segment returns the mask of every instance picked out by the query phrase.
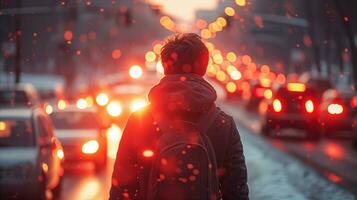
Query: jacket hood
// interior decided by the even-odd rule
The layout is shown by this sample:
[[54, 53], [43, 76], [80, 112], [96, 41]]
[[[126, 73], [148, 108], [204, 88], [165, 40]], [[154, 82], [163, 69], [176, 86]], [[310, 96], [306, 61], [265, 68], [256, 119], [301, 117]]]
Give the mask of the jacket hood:
[[183, 113], [194, 113], [199, 114], [208, 111], [217, 99], [217, 95], [216, 92], [212, 86], [200, 76], [195, 74], [175, 74], [173, 75], [166, 75], [157, 85], [153, 87], [149, 93], [148, 97], [151, 104], [155, 110], [166, 112]]

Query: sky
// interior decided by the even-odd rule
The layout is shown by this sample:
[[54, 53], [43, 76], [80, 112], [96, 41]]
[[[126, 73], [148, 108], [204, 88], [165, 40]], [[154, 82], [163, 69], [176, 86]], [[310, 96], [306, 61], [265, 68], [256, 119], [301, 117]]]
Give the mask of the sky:
[[150, 2], [156, 3], [162, 5], [163, 7], [164, 12], [168, 13], [173, 16], [176, 17], [181, 20], [186, 21], [193, 21], [195, 16], [195, 12], [196, 10], [205, 9], [209, 10], [214, 9], [217, 7], [218, 0], [147, 0]]

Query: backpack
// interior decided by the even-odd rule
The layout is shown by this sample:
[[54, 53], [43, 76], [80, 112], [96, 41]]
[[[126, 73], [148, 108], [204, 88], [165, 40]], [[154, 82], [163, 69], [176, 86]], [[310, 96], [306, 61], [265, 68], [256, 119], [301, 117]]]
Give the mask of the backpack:
[[216, 200], [220, 199], [219, 184], [218, 177], [216, 176], [217, 166], [215, 154], [212, 144], [206, 133], [211, 125], [218, 116], [219, 112], [215, 107], [210, 112], [195, 123], [179, 120], [173, 120], [167, 121], [154, 115], [154, 119], [158, 124], [161, 134], [158, 139], [156, 150], [157, 154], [152, 163], [150, 174], [149, 173], [147, 200], [188, 200], [192, 199], [209, 200]]

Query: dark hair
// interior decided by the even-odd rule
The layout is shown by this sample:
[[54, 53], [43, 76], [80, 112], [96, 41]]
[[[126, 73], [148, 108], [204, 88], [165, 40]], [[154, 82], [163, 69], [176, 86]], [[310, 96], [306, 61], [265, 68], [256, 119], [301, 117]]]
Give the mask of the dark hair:
[[162, 49], [161, 53], [161, 57], [164, 68], [165, 74], [194, 73], [203, 76], [206, 72], [207, 67], [209, 59], [209, 52], [207, 48], [203, 42], [200, 36], [194, 33], [186, 33], [182, 34], [178, 34], [171, 36], [167, 39], [165, 44]]

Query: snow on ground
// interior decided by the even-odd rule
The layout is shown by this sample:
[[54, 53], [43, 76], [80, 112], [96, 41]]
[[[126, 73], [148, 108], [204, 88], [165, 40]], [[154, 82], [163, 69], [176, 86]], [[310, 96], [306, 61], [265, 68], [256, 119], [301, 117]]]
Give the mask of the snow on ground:
[[274, 148], [261, 138], [251, 133], [247, 130], [241, 127], [239, 127], [244, 147], [245, 154], [249, 177], [250, 197], [253, 200], [308, 200], [352, 200], [356, 198], [352, 194], [340, 187], [331, 183], [319, 175], [312, 169], [306, 166], [302, 163], [286, 154]]

